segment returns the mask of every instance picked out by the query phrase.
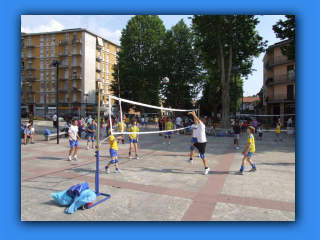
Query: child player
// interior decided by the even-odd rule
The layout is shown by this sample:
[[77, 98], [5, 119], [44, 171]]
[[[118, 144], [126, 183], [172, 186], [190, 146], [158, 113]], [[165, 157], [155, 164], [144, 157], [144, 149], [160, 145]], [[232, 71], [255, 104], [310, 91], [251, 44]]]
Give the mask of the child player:
[[247, 143], [248, 143], [246, 147], [242, 153], [244, 156], [242, 160], [242, 164], [240, 170], [234, 174], [240, 175], [244, 175], [243, 174], [245, 167], [246, 161], [247, 161], [251, 164], [252, 168], [249, 172], [254, 172], [257, 170], [255, 165], [251, 160], [251, 158], [253, 154], [255, 151], [255, 142], [253, 134], [254, 136], [255, 129], [253, 126], [249, 126], [247, 129], [248, 137]]
[[[107, 173], [110, 173], [109, 168], [111, 164], [115, 164], [116, 171], [114, 172], [117, 173], [122, 173], [122, 172], [118, 167], [118, 159], [117, 154], [118, 146], [117, 144], [118, 140], [123, 139], [122, 135], [116, 138], [115, 138], [113, 134], [114, 129], [112, 129], [112, 134], [111, 131], [111, 127], [108, 131], [108, 135], [110, 135], [109, 140], [110, 146], [110, 150], [109, 150], [111, 158], [111, 161], [105, 167]], [[120, 144], [120, 141], [119, 142]]]
[[[186, 162], [193, 163], [194, 148], [193, 144], [197, 142], [197, 125], [193, 124], [191, 126], [191, 136], [190, 153], [190, 159], [186, 159]], [[200, 157], [200, 155], [198, 152], [198, 157]], [[199, 153], [199, 150], [198, 151]]]
[[205, 121], [206, 121], [203, 117], [200, 122], [199, 118], [196, 115], [194, 111], [191, 112], [189, 112], [188, 115], [193, 115], [194, 119], [194, 123], [196, 124], [197, 128], [197, 138], [198, 142], [194, 143], [193, 146], [199, 150], [200, 156], [202, 158], [205, 169], [204, 173], [205, 175], [209, 173], [210, 169], [207, 165], [207, 161], [205, 155], [206, 142], [207, 142], [206, 138], [205, 125]]
[[[275, 141], [277, 141], [278, 137], [282, 142], [282, 139], [280, 135], [280, 125], [281, 123], [277, 123], [276, 126], [277, 124], [276, 131], [276, 137]], [[280, 118], [279, 121], [280, 122]]]
[[94, 143], [95, 139], [94, 141], [95, 137], [95, 132], [97, 128], [97, 125], [94, 119], [93, 119], [91, 124], [89, 124], [88, 129], [88, 135], [87, 148], [88, 151], [89, 147], [89, 143], [91, 139], [92, 141], [92, 148], [95, 148]]
[[[126, 123], [122, 122], [122, 124], [121, 124], [120, 120], [117, 125], [117, 130], [118, 132], [125, 131], [126, 127]], [[124, 139], [123, 134], [119, 135], [122, 137], [122, 144], [124, 144]], [[130, 118], [128, 118], [122, 120], [127, 121], [125, 120]]]
[[[131, 153], [132, 147], [132, 145], [134, 145], [136, 157], [134, 158], [139, 159], [138, 154], [137, 144], [139, 140], [139, 134], [130, 134], [129, 137], [129, 141], [130, 145], [129, 150], [129, 158], [132, 159]], [[137, 126], [137, 120], [133, 119], [135, 120], [132, 120], [132, 125], [134, 125], [129, 128], [129, 132], [139, 132], [139, 128]]]
[[155, 127], [157, 127], [158, 123], [158, 118], [159, 117], [155, 116]]
[[165, 137], [165, 139], [163, 143], [164, 146], [167, 138], [168, 135], [168, 145], [170, 145], [170, 139], [172, 134], [172, 130], [171, 132], [173, 125], [170, 118], [168, 118], [168, 120], [165, 124], [165, 130], [167, 131]]
[[259, 129], [259, 135], [257, 139], [258, 141], [259, 139], [260, 137], [260, 140], [262, 140], [263, 126], [263, 124], [260, 124]]
[[241, 132], [239, 124], [238, 120], [237, 122], [236, 120], [235, 125], [233, 128], [234, 132], [234, 139], [236, 143], [237, 144], [236, 149], [239, 149], [239, 140], [241, 136]]

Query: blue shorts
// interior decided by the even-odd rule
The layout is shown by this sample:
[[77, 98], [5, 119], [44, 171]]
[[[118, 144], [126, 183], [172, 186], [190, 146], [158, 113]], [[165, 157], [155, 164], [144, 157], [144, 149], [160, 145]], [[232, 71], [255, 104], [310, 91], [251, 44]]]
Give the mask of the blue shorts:
[[72, 148], [78, 146], [79, 146], [79, 143], [77, 138], [76, 141], [70, 140], [69, 138], [70, 147]]
[[179, 128], [182, 126], [177, 124], [176, 123], [176, 127]]
[[248, 152], [247, 157], [250, 157], [254, 154], [252, 152]]
[[141, 122], [141, 126], [145, 125], [144, 124], [144, 122]]
[[127, 125], [126, 126], [128, 127], [129, 126], [129, 122], [125, 124]]
[[199, 141], [196, 140], [198, 139], [194, 137], [191, 139], [191, 143], [195, 143]]
[[167, 130], [166, 135], [172, 135], [172, 131], [168, 131]]
[[129, 137], [129, 143], [137, 143], [137, 139], [132, 139], [132, 141]]
[[280, 137], [280, 133], [276, 133], [276, 137]]
[[109, 151], [112, 158], [113, 157], [117, 157], [117, 150], [113, 149], [109, 149], [111, 150]]
[[93, 134], [88, 134], [88, 138], [95, 138], [95, 135]]

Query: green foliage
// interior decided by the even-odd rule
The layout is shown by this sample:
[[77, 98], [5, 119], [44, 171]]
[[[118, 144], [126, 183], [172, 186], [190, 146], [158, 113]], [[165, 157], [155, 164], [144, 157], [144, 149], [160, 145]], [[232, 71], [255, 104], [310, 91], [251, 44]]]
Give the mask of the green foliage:
[[294, 60], [295, 58], [295, 15], [286, 15], [287, 20], [285, 21], [279, 20], [272, 28], [276, 35], [276, 37], [281, 39], [282, 40], [291, 40], [291, 42], [286, 46], [279, 47], [281, 48], [281, 53], [285, 56], [286, 56], [290, 59]]

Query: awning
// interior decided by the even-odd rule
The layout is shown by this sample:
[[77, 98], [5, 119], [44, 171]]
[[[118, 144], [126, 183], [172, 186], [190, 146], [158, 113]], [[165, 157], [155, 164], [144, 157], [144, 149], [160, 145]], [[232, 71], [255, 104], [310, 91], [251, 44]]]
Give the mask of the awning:
[[94, 107], [88, 107], [85, 109], [94, 109]]
[[103, 46], [103, 42], [101, 38], [99, 37], [97, 37], [98, 43], [100, 46]]

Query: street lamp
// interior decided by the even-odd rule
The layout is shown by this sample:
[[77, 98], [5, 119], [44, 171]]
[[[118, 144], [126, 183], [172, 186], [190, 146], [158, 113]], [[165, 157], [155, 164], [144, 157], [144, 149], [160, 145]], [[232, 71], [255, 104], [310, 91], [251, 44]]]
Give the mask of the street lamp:
[[56, 67], [57, 69], [57, 82], [56, 86], [57, 90], [57, 98], [56, 103], [57, 107], [56, 105], [57, 111], [57, 127], [56, 125], [57, 131], [57, 144], [59, 144], [59, 66], [66, 66], [62, 60], [62, 59], [59, 61], [53, 60], [51, 64], [49, 65], [52, 67]]
[[89, 95], [90, 94], [84, 94], [84, 95], [86, 98], [86, 118], [87, 116], [87, 99]]
[[234, 112], [235, 120], [236, 122], [236, 113], [237, 99], [237, 90], [236, 92], [237, 86], [237, 80], [236, 76], [239, 69], [239, 67], [235, 66], [232, 68], [232, 72], [233, 70], [235, 74], [235, 108]]

